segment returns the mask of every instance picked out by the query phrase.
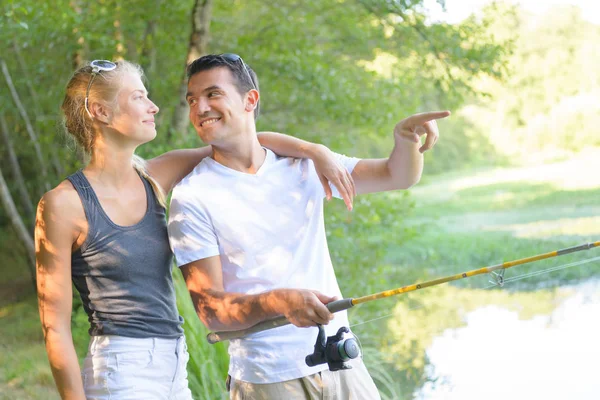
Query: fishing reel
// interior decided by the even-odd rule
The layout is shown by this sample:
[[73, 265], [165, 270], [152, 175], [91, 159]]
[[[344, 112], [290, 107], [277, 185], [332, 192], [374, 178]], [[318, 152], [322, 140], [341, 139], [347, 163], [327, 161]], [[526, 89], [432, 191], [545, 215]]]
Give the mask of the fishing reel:
[[344, 334], [351, 333], [347, 327], [341, 327], [335, 335], [327, 337], [324, 329], [322, 325], [318, 324], [317, 326], [319, 330], [315, 345], [313, 354], [307, 355], [305, 359], [306, 364], [310, 367], [322, 364], [327, 363], [330, 371], [349, 369], [353, 368], [346, 362], [356, 358], [360, 355], [360, 349], [357, 341], [354, 336], [344, 337]]

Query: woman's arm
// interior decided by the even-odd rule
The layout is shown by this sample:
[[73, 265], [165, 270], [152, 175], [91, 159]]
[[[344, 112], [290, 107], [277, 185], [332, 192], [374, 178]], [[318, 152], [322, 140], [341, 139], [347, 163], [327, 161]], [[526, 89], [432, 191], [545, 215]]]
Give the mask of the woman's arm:
[[326, 194], [327, 200], [331, 199], [332, 195], [331, 189], [329, 183], [333, 184], [338, 190], [348, 209], [352, 210], [353, 199], [356, 194], [356, 192], [351, 174], [341, 165], [337, 161], [330, 150], [324, 145], [311, 143], [301, 139], [286, 135], [273, 132], [261, 132], [258, 136], [260, 143], [274, 152], [280, 155], [301, 158], [309, 158], [314, 162], [315, 168]]
[[212, 155], [212, 148], [209, 146], [193, 149], [183, 149], [170, 151], [147, 161], [147, 170], [150, 176], [156, 180], [167, 195], [175, 186], [180, 181], [188, 174], [206, 157]]
[[75, 224], [76, 216], [73, 207], [82, 206], [74, 202], [73, 195], [75, 189], [68, 189], [64, 183], [44, 195], [38, 205], [35, 230], [36, 269], [39, 312], [49, 361], [57, 388], [62, 399], [85, 399], [79, 364], [72, 339], [71, 326], [72, 292], [71, 279], [71, 249], [78, 236]]
[[[330, 199], [332, 195], [329, 183], [333, 184], [338, 190], [349, 210], [351, 210], [355, 191], [353, 179], [346, 169], [340, 165], [327, 147], [322, 145], [309, 142], [290, 136], [273, 132], [260, 132], [257, 137], [261, 144], [280, 155], [301, 158], [310, 158], [314, 162], [317, 173], [320, 179], [328, 199]], [[206, 157], [212, 155], [212, 150], [210, 146], [193, 149], [173, 150], [147, 161], [147, 171], [159, 184], [165, 193], [169, 193], [179, 181], [192, 171], [194, 167]]]

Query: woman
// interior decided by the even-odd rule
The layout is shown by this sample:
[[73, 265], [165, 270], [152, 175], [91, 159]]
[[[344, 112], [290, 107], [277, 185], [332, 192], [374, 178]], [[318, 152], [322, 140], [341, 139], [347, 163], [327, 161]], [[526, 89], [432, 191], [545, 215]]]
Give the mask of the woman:
[[[186, 365], [188, 358], [181, 326], [182, 320], [177, 311], [171, 274], [172, 256], [168, 242], [165, 218], [165, 195], [205, 157], [211, 153], [209, 148], [172, 151], [145, 162], [134, 155], [134, 149], [156, 137], [155, 116], [159, 109], [150, 99], [142, 81], [142, 71], [138, 66], [124, 61], [116, 63], [95, 61], [75, 72], [68, 84], [62, 109], [67, 130], [90, 157], [89, 163], [43, 196], [38, 206], [35, 232], [39, 307], [48, 356], [58, 390], [63, 399], [160, 399], [192, 399], [187, 383]], [[327, 148], [277, 134], [262, 134], [261, 140], [263, 144], [292, 156], [310, 156], [350, 204], [354, 190], [349, 176], [329, 155]], [[89, 319], [91, 340], [81, 373], [71, 334], [72, 281], [79, 292]], [[329, 188], [323, 177], [327, 193]]]

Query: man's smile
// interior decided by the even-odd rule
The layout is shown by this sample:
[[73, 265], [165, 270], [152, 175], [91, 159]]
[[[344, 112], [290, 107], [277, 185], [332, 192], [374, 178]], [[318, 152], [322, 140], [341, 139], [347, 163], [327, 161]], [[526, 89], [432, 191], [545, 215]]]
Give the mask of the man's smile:
[[208, 118], [200, 120], [199, 125], [200, 127], [204, 127], [212, 124], [220, 120], [222, 118], [218, 117], [210, 117], [212, 118]]

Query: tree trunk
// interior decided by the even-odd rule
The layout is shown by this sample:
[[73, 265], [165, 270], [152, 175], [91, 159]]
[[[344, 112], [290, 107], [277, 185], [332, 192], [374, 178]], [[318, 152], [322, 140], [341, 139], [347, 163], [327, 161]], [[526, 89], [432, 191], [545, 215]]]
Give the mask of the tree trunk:
[[44, 182], [45, 182], [46, 190], [50, 189], [48, 178], [48, 174], [46, 165], [37, 136], [32, 126], [28, 116], [21, 102], [17, 92], [14, 86], [7, 66], [4, 60], [0, 58], [0, 66], [14, 101], [21, 115], [25, 122], [26, 129], [32, 142], [33, 143], [40, 167], [41, 176]]
[[[188, 50], [186, 57], [186, 66], [194, 60], [207, 53], [207, 49], [209, 38], [209, 32], [212, 8], [212, 0], [196, 0], [192, 14], [192, 30], [189, 41]], [[172, 122], [169, 127], [168, 134], [170, 140], [176, 134], [182, 135], [189, 124], [188, 115], [188, 106], [186, 101], [187, 85], [187, 77], [184, 69], [183, 77], [180, 83], [178, 94], [178, 100], [173, 115]]]
[[[156, 68], [156, 53], [155, 38], [157, 23], [156, 18], [153, 16], [147, 23], [142, 43], [141, 56], [141, 64], [146, 74], [152, 83]], [[155, 3], [155, 9], [160, 9], [161, 4], [161, 0], [157, 0]]]
[[4, 143], [8, 153], [8, 160], [11, 166], [19, 194], [22, 205], [27, 214], [27, 218], [32, 220], [35, 216], [35, 212], [33, 208], [33, 204], [26, 188], [25, 181], [22, 174], [15, 151], [9, 136], [8, 129], [4, 116], [0, 113], [0, 132]]
[[121, 1], [117, 0], [115, 6], [114, 12], [115, 18], [113, 25], [115, 29], [115, 35], [114, 37], [116, 41], [115, 53], [113, 57], [114, 60], [123, 60], [126, 53], [126, 49], [124, 40], [124, 36], [122, 31], [121, 24], [122, 13]]
[[[18, 44], [16, 40], [17, 39], [13, 39], [13, 48], [18, 62], [21, 69], [21, 73], [25, 75], [25, 79], [28, 90], [33, 102], [34, 109], [39, 111], [41, 108], [38, 99], [38, 95], [32, 84], [32, 79], [30, 79], [27, 73], [27, 69], [26, 64], [23, 58]], [[63, 166], [60, 162], [54, 146], [50, 146], [50, 154], [52, 161], [54, 167], [56, 172], [60, 176], [62, 176], [64, 172]]]
[[[12, 43], [16, 58], [23, 74], [26, 74], [27, 68], [18, 44], [14, 37]], [[40, 110], [41, 108], [39, 104], [38, 97], [37, 93], [33, 87], [31, 78], [30, 80], [27, 75], [25, 81], [30, 95], [32, 99], [35, 110]]]
[[139, 64], [139, 55], [137, 47], [137, 37], [133, 36], [134, 35], [130, 35], [125, 39], [126, 43], [126, 56], [127, 54], [126, 60]]
[[35, 249], [32, 234], [27, 229], [16, 209], [13, 200], [3, 176], [1, 168], [0, 169], [0, 200], [8, 215], [14, 228], [25, 247], [29, 263], [30, 272], [32, 281], [35, 288]]
[[[78, 48], [72, 55], [72, 69], [74, 70], [78, 69], [82, 65], [87, 53], [87, 44], [84, 37], [80, 32], [83, 31], [81, 27], [75, 26], [72, 31], [74, 35], [80, 34], [77, 40]], [[81, 16], [83, 12], [80, 0], [70, 0], [69, 5], [74, 12], [79, 16]]]

